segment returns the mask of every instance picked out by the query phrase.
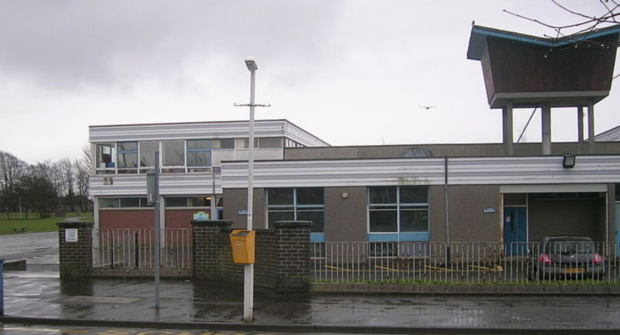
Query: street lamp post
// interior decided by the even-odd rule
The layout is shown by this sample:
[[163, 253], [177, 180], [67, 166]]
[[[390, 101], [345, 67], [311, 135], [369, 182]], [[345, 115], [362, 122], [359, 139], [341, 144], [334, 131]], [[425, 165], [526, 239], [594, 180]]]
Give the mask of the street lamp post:
[[[255, 73], [257, 69], [257, 63], [252, 59], [246, 59], [245, 62], [247, 67], [251, 74], [250, 97], [249, 137], [248, 150], [248, 183], [247, 206], [247, 230], [250, 231], [253, 229], [253, 176], [254, 154], [254, 131], [255, 87]], [[254, 264], [246, 264], [244, 267], [244, 321], [253, 321], [253, 308], [254, 286]]]
[[[255, 104], [255, 73], [258, 68], [256, 62], [252, 59], [245, 59], [246, 66], [251, 73], [250, 104], [234, 104], [239, 107], [246, 106], [250, 106], [249, 132], [248, 155], [248, 169], [247, 214], [247, 231], [253, 230], [253, 205], [254, 163], [254, 113], [255, 107], [270, 107], [270, 104]], [[253, 321], [253, 307], [254, 285], [254, 268], [253, 264], [246, 264], [244, 268], [244, 321]]]

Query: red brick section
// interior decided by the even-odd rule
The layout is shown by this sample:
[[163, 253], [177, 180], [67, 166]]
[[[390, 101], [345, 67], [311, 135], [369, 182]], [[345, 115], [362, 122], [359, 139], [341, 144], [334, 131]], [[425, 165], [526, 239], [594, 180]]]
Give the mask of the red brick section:
[[[92, 267], [92, 231], [94, 224], [91, 222], [60, 222], [56, 224], [59, 228], [59, 269], [61, 278], [82, 278], [87, 276]], [[67, 229], [77, 229], [77, 242], [67, 242], [66, 234]]]

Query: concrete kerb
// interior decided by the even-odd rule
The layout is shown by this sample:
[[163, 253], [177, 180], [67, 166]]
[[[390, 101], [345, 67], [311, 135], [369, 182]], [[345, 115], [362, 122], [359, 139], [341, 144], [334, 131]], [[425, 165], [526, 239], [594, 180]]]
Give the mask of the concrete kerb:
[[589, 296], [593, 295], [614, 296], [620, 295], [620, 286], [606, 285], [608, 286], [570, 285], [453, 285], [408, 285], [386, 284], [321, 284], [315, 283], [310, 285], [310, 291], [314, 294], [400, 294], [427, 295], [449, 295], [453, 296], [482, 295], [507, 296], [515, 295], [524, 296]]
[[35, 325], [85, 327], [125, 328], [144, 329], [212, 330], [231, 331], [262, 332], [311, 333], [373, 334], [441, 334], [445, 335], [456, 334], [466, 335], [473, 334], [479, 335], [494, 334], [516, 335], [553, 334], [620, 334], [620, 329], [574, 328], [536, 328], [524, 329], [493, 327], [418, 327], [354, 326], [347, 325], [343, 326], [302, 324], [259, 324], [250, 322], [228, 323], [184, 322], [144, 321], [103, 320], [81, 319], [39, 318], [8, 316], [0, 316], [0, 324]]

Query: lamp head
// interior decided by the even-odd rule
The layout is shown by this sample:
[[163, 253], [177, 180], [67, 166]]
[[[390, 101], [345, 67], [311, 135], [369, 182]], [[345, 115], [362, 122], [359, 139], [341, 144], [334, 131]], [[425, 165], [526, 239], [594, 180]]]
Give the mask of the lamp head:
[[247, 67], [249, 71], [256, 71], [257, 69], [257, 65], [254, 59], [248, 58], [245, 61]]
[[574, 155], [570, 154], [565, 154], [563, 158], [563, 162], [562, 164], [564, 169], [569, 169], [574, 167], [576, 162], [576, 158]]

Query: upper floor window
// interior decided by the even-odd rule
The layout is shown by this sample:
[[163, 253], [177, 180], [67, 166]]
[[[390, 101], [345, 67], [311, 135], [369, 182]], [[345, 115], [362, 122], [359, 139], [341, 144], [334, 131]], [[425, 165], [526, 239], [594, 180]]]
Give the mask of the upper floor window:
[[115, 162], [116, 148], [114, 143], [104, 143], [102, 144], [97, 144], [96, 149], [96, 168], [115, 168]]
[[145, 141], [143, 142], [139, 142], [140, 164], [140, 168], [151, 168], [151, 169], [155, 167], [155, 163], [154, 156], [156, 151], [159, 151], [159, 141]]
[[390, 233], [413, 232], [428, 232], [428, 186], [388, 186], [386, 187], [368, 187], [368, 206], [369, 228], [369, 233]]
[[[283, 148], [283, 138], [276, 137], [278, 138], [254, 138], [254, 148]], [[249, 148], [249, 138], [241, 138], [236, 140], [237, 141], [236, 146], [239, 148]]]
[[[203, 139], [148, 141], [131, 141], [104, 143], [97, 143], [95, 147], [96, 153], [95, 169], [97, 174], [132, 173], [144, 173], [155, 167], [155, 152], [159, 151], [161, 171], [164, 173], [211, 172], [214, 164], [218, 164], [223, 160], [234, 159], [234, 148], [247, 148], [248, 138], [227, 138], [217, 139]], [[274, 137], [276, 138], [255, 138], [255, 148], [282, 148], [284, 138]]]
[[211, 140], [187, 140], [187, 167], [207, 167], [211, 166], [211, 152], [212, 144]]
[[162, 141], [162, 167], [177, 167], [184, 168], [185, 164], [185, 140], [172, 140], [170, 141]]
[[138, 142], [117, 142], [117, 166], [119, 170], [119, 173], [137, 173], [138, 161]]
[[234, 149], [235, 147], [235, 139], [214, 139], [213, 142], [213, 149]]

